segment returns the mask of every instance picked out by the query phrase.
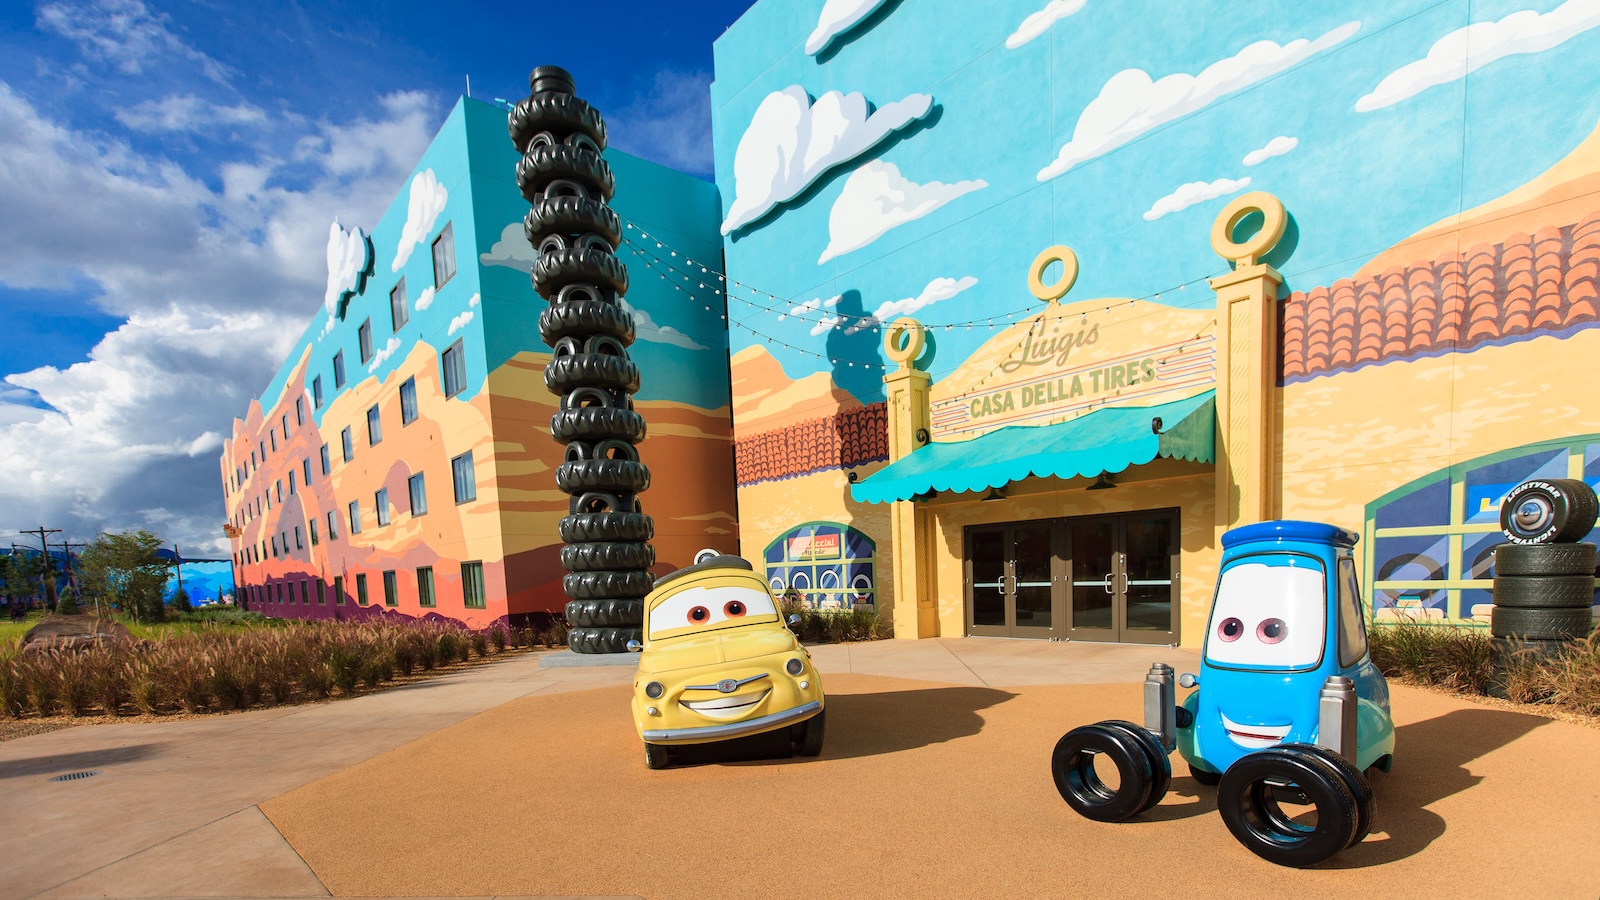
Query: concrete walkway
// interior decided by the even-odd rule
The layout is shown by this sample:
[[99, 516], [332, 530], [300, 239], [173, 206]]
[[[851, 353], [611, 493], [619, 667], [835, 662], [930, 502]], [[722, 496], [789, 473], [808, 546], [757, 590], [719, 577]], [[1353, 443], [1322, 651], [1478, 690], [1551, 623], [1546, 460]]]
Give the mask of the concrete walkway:
[[[0, 835], [4, 835], [4, 855], [0, 857], [0, 898], [294, 898], [331, 895], [256, 805], [520, 697], [626, 684], [632, 680], [632, 667], [540, 668], [538, 654], [528, 654], [350, 700], [154, 723], [83, 726], [0, 743]], [[1166, 661], [1182, 671], [1197, 667], [1195, 652], [1175, 649], [968, 638], [818, 646], [811, 649], [822, 673], [855, 673], [988, 687], [1136, 682], [1154, 661]], [[98, 775], [55, 783], [53, 776], [87, 770]], [[372, 835], [372, 840], [394, 840], [395, 835]]]

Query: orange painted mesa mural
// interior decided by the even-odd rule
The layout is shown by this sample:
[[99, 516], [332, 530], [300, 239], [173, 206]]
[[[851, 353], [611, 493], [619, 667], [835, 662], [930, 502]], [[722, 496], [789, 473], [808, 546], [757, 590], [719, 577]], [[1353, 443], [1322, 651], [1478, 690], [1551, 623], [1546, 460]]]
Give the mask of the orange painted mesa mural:
[[[489, 374], [487, 388], [469, 400], [445, 402], [438, 353], [420, 341], [386, 377], [364, 379], [336, 397], [322, 414], [324, 430], [308, 415], [300, 425], [295, 407], [309, 407], [304, 355], [269, 413], [253, 402], [247, 419], [237, 422], [223, 459], [244, 460], [268, 447], [270, 481], [249, 480], [250, 496], [230, 497], [236, 543], [245, 547], [244, 602], [269, 614], [303, 618], [362, 618], [373, 614], [456, 620], [475, 628], [525, 613], [559, 612], [564, 604], [557, 523], [568, 512], [568, 499], [553, 483], [564, 450], [548, 433], [556, 399], [544, 389], [542, 373], [550, 354], [523, 352]], [[737, 552], [727, 408], [709, 410], [667, 401], [640, 401], [650, 434], [639, 449], [656, 477], [645, 499], [656, 526], [657, 575], [689, 563], [700, 548]], [[472, 454], [476, 498], [454, 503], [451, 461], [467, 453]], [[414, 383], [417, 418], [402, 423], [400, 385]], [[472, 602], [462, 565], [481, 565], [481, 606]], [[412, 514], [410, 478], [424, 475], [426, 512]], [[380, 440], [372, 445], [367, 432], [368, 409], [377, 408]], [[387, 492], [387, 524], [379, 517], [378, 492]], [[349, 425], [353, 456], [344, 459], [344, 422]], [[325, 448], [331, 466], [326, 474], [321, 466]]]

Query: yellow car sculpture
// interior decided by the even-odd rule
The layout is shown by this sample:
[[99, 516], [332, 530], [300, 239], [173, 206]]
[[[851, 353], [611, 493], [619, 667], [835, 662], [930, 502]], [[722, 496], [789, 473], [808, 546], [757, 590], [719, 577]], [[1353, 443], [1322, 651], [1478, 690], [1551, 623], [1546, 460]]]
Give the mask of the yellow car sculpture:
[[797, 754], [812, 757], [821, 753], [825, 725], [823, 688], [809, 655], [781, 617], [769, 588], [741, 557], [702, 553], [695, 564], [659, 578], [644, 603], [643, 643], [629, 642], [640, 654], [631, 709], [644, 746], [647, 766], [657, 770], [671, 764], [673, 746], [710, 743], [787, 728]]

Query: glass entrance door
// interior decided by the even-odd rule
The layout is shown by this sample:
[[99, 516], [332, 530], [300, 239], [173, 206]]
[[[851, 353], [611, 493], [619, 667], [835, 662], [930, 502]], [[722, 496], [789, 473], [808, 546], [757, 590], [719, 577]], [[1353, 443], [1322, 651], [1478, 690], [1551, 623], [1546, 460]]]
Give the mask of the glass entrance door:
[[987, 636], [1045, 638], [1062, 637], [1063, 605], [1060, 588], [1066, 579], [1061, 547], [1062, 537], [1059, 522], [1045, 521], [970, 528], [967, 532], [966, 583], [969, 634]]
[[1080, 518], [1067, 520], [1068, 543], [1066, 553], [1071, 574], [1072, 622], [1068, 633], [1072, 640], [1164, 644], [1177, 644], [1178, 637], [1174, 612], [1178, 583], [1178, 511], [1166, 510]]

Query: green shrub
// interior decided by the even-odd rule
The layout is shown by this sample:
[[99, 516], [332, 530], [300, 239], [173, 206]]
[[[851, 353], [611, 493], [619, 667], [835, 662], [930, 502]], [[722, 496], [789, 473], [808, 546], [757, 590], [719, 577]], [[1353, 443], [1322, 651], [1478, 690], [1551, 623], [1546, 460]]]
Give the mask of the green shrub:
[[1397, 676], [1419, 683], [1480, 694], [1485, 692], [1492, 672], [1491, 641], [1487, 629], [1444, 626], [1404, 621], [1395, 624], [1376, 626], [1370, 630], [1369, 639], [1373, 661], [1386, 676]]

